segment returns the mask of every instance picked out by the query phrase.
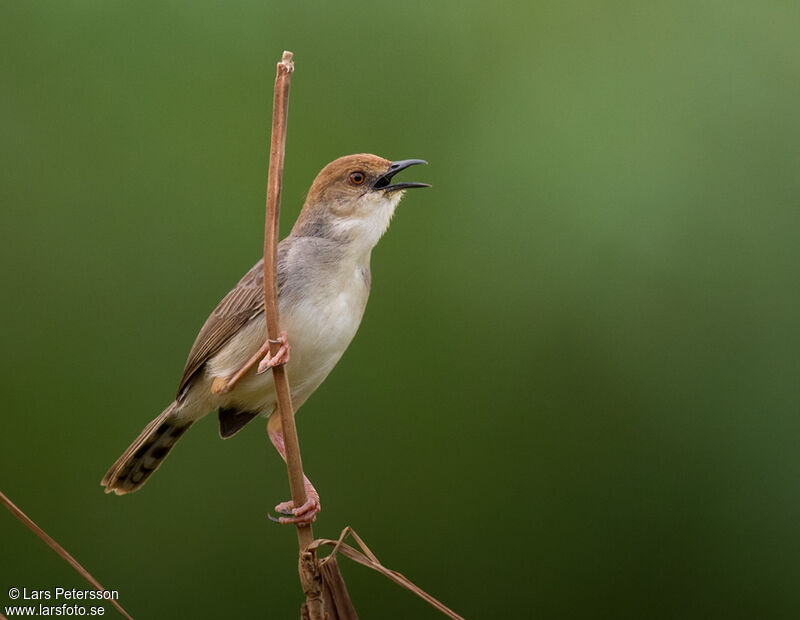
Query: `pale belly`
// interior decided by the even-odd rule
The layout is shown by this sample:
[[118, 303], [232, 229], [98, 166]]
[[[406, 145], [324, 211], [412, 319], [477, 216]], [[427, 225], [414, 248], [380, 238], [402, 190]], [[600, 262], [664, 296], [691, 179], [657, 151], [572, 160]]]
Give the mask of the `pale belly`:
[[[294, 409], [298, 409], [318, 387], [335, 366], [354, 337], [364, 312], [368, 291], [361, 276], [353, 279], [353, 284], [335, 296], [327, 295], [321, 288], [318, 294], [306, 296], [303, 301], [288, 309], [281, 308], [281, 328], [287, 332], [291, 349], [290, 360], [287, 367]], [[198, 409], [206, 409], [200, 416], [217, 407], [235, 407], [241, 410], [271, 412], [276, 404], [272, 373], [256, 374], [254, 367], [229, 394], [215, 396], [210, 394], [210, 384], [214, 377], [229, 377], [256, 353], [267, 337], [263, 313], [250, 321], [206, 364], [205, 375], [197, 387], [207, 395], [208, 401], [201, 395]]]

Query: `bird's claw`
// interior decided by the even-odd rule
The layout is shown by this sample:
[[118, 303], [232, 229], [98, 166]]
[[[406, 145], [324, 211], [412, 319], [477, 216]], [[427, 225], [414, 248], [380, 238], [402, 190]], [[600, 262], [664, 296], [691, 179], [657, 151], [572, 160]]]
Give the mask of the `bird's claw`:
[[295, 508], [292, 501], [283, 502], [274, 507], [276, 513], [285, 516], [275, 517], [270, 514], [268, 516], [271, 521], [281, 524], [309, 525], [315, 521], [317, 515], [321, 510], [319, 496], [315, 493], [308, 495], [306, 502], [299, 508]]
[[290, 352], [291, 348], [289, 344], [288, 337], [286, 332], [282, 332], [277, 339], [273, 340], [271, 338], [268, 342], [281, 345], [276, 353], [273, 357], [268, 353], [261, 361], [258, 366], [257, 374], [262, 374], [268, 370], [276, 366], [288, 363], [290, 359]]

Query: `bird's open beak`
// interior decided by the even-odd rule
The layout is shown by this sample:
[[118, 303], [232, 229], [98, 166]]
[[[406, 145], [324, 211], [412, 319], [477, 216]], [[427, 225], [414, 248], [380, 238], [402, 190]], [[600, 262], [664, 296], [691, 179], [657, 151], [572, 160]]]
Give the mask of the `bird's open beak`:
[[392, 162], [387, 172], [375, 181], [373, 188], [377, 190], [390, 191], [388, 192], [399, 190], [418, 187], [430, 187], [429, 184], [413, 182], [409, 182], [390, 184], [391, 180], [394, 175], [408, 167], [418, 164], [427, 164], [426, 161], [419, 159], [409, 159]]

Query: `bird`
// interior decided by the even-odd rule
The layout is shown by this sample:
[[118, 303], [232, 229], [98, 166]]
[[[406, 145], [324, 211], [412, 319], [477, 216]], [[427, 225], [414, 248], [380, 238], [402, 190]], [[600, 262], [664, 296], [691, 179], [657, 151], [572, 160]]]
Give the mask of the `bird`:
[[[285, 364], [295, 413], [331, 372], [353, 339], [363, 317], [371, 285], [370, 257], [373, 249], [387, 229], [405, 190], [431, 186], [422, 182], [393, 182], [395, 174], [411, 166], [428, 163], [420, 158], [395, 161], [364, 153], [340, 157], [327, 165], [317, 174], [290, 234], [277, 247], [276, 283], [281, 324], [280, 346], [275, 355], [270, 355], [264, 316], [263, 259], [259, 260], [217, 305], [200, 330], [189, 353], [175, 399], [151, 421], [109, 469], [101, 481], [106, 493], [123, 495], [140, 489], [161, 465], [180, 437], [198, 420], [217, 409], [220, 438], [229, 439], [260, 414], [268, 416], [267, 435], [284, 460], [286, 456], [272, 373], [266, 371], [278, 364]], [[284, 501], [275, 507], [280, 523], [310, 524], [321, 509], [319, 495], [306, 476], [305, 482], [307, 501], [300, 507]]]

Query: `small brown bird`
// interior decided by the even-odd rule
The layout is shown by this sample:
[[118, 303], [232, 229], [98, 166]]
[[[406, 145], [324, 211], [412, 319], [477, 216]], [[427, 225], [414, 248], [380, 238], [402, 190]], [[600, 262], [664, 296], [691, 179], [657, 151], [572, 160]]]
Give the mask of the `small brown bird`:
[[[195, 421], [218, 408], [220, 437], [229, 438], [260, 413], [269, 415], [268, 435], [281, 456], [286, 459], [280, 420], [275, 410], [276, 400], [271, 367], [289, 361], [287, 371], [293, 403], [297, 410], [329, 374], [355, 335], [364, 312], [370, 288], [370, 253], [386, 230], [405, 189], [430, 186], [423, 183], [391, 183], [395, 174], [412, 165], [428, 163], [417, 158], [393, 162], [368, 153], [342, 157], [329, 164], [317, 175], [290, 235], [279, 244], [277, 270], [278, 305], [283, 329], [280, 351], [273, 357], [269, 355], [264, 318], [263, 281], [263, 260], [259, 261], [220, 302], [201, 329], [190, 352], [174, 401], [158, 416], [151, 421], [105, 475], [101, 483], [107, 492], [123, 494], [138, 490], [161, 464], [177, 441]], [[290, 516], [280, 518], [281, 523], [311, 523], [321, 508], [318, 494], [306, 477], [307, 503], [297, 508], [289, 501], [277, 505], [276, 511]]]

